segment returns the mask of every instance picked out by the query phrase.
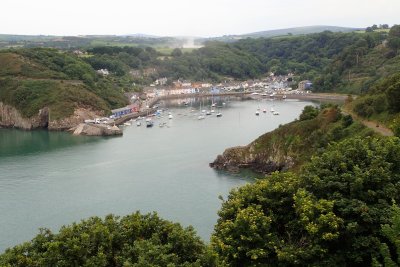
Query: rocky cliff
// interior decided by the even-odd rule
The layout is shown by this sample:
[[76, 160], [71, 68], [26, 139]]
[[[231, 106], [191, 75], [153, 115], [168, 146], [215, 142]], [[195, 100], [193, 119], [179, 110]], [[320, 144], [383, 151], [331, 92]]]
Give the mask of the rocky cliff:
[[269, 150], [261, 151], [257, 149], [258, 143], [258, 139], [247, 146], [240, 146], [226, 149], [222, 155], [218, 155], [214, 162], [210, 163], [210, 167], [221, 170], [225, 170], [229, 172], [238, 172], [242, 168], [249, 168], [258, 173], [270, 173], [276, 171], [284, 170], [293, 167], [295, 163], [293, 157], [283, 152], [285, 150], [277, 146], [276, 146]]
[[38, 128], [46, 128], [48, 125], [48, 108], [40, 109], [38, 114], [30, 118], [24, 118], [18, 110], [13, 107], [0, 102], [0, 126], [8, 128], [13, 128], [11, 127], [19, 128], [27, 130]]
[[276, 171], [291, 169], [296, 169], [309, 160], [313, 154], [317, 153], [322, 150], [328, 145], [330, 141], [338, 141], [346, 136], [363, 133], [363, 126], [359, 124], [346, 125], [341, 118], [340, 109], [334, 107], [315, 112], [315, 116], [300, 120], [281, 126], [273, 131], [265, 134], [261, 136], [247, 146], [228, 148], [211, 163], [210, 167], [231, 172], [236, 172], [243, 168], [249, 168], [256, 172], [266, 174]]
[[0, 127], [11, 128], [18, 128], [26, 130], [30, 130], [40, 128], [47, 128], [50, 130], [66, 130], [75, 127], [87, 119], [93, 119], [96, 117], [104, 116], [102, 112], [96, 111], [86, 108], [78, 108], [74, 110], [74, 114], [66, 118], [61, 119], [57, 120], [51, 120], [51, 116], [49, 108], [45, 107], [39, 110], [38, 114], [29, 118], [23, 117], [19, 111], [13, 107], [0, 102]]

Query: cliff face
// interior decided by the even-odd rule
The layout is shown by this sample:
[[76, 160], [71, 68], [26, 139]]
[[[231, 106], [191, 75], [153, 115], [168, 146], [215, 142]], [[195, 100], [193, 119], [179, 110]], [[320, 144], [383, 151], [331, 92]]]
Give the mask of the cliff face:
[[257, 141], [256, 141], [246, 146], [235, 147], [226, 149], [222, 155], [218, 155], [214, 162], [210, 163], [210, 167], [221, 170], [225, 170], [231, 172], [238, 172], [242, 168], [249, 168], [258, 173], [272, 173], [270, 172], [285, 170], [294, 166], [294, 161], [292, 157], [286, 154], [282, 153], [282, 150], [277, 147], [274, 149], [266, 151], [258, 151], [257, 146]]
[[46, 128], [48, 124], [48, 108], [41, 109], [37, 115], [30, 118], [24, 118], [18, 110], [11, 106], [4, 104], [0, 102], [0, 127], [13, 128], [11, 127], [19, 128], [27, 130], [38, 128]]
[[13, 107], [0, 102], [0, 127], [11, 128], [18, 128], [26, 130], [30, 130], [40, 128], [47, 128], [50, 130], [64, 130], [69, 129], [78, 125], [86, 119], [93, 119], [96, 117], [103, 116], [103, 112], [93, 111], [89, 109], [79, 108], [75, 109], [74, 114], [66, 118], [58, 120], [51, 120], [50, 110], [46, 107], [39, 110], [38, 114], [32, 117], [28, 118], [23, 117], [19, 111]]

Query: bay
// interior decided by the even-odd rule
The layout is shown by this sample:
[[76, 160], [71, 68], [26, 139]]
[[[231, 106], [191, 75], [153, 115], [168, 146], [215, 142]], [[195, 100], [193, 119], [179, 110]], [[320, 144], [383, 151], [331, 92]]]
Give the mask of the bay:
[[[301, 111], [309, 102], [290, 100], [281, 101], [259, 100], [240, 101], [232, 98], [215, 99], [223, 116], [218, 118], [213, 114], [202, 120], [197, 120], [199, 109], [209, 109], [212, 99], [182, 99], [163, 102], [162, 107], [171, 112], [174, 118], [170, 121], [165, 111], [162, 118], [155, 118], [154, 128], [134, 125], [124, 127], [124, 136], [111, 138], [74, 136], [64, 132], [26, 131], [0, 128], [0, 251], [33, 238], [37, 234], [40, 227], [45, 227], [57, 232], [60, 226], [92, 216], [103, 216], [110, 213], [122, 216], [139, 210], [143, 213], [156, 211], [161, 217], [180, 223], [184, 226], [192, 225], [204, 241], [208, 241], [217, 220], [217, 212], [221, 204], [220, 196], [226, 198], [230, 190], [241, 185], [254, 181], [256, 175], [246, 172], [234, 175], [213, 170], [207, 165], [228, 147], [247, 144], [259, 136], [297, 118]], [[272, 106], [281, 115], [275, 116], [269, 111]], [[258, 107], [261, 111], [260, 116], [254, 116]], [[165, 122], [165, 127], [159, 127], [159, 122]], [[265, 108], [267, 113], [261, 112]], [[183, 105], [184, 100], [188, 105]]]

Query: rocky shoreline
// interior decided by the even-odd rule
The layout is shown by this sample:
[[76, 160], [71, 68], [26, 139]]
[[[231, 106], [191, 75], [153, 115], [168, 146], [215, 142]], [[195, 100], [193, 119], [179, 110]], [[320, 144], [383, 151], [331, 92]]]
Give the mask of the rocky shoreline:
[[229, 172], [236, 173], [240, 171], [240, 169], [249, 169], [255, 172], [263, 174], [267, 174], [271, 173], [275, 171], [279, 171], [286, 170], [294, 166], [294, 160], [289, 156], [279, 155], [282, 154], [278, 151], [262, 151], [257, 152], [255, 148], [257, 140], [246, 146], [241, 146], [229, 148], [224, 151], [222, 155], [218, 155], [216, 159], [208, 165], [212, 168]]
[[109, 126], [102, 124], [90, 124], [82, 123], [77, 126], [70, 129], [68, 131], [73, 133], [73, 135], [77, 135], [96, 136], [119, 136], [123, 135], [123, 133], [121, 129], [116, 126]]
[[52, 131], [68, 131], [76, 135], [99, 136], [109, 136], [122, 135], [122, 130], [115, 126], [115, 127], [106, 125], [90, 124], [81, 123], [87, 119], [92, 119], [103, 116], [103, 112], [99, 111], [94, 111], [89, 108], [77, 108], [71, 116], [58, 120], [50, 120], [50, 111], [48, 107], [45, 107], [39, 110], [38, 114], [29, 118], [25, 118], [18, 110], [11, 106], [0, 102], [0, 128], [16, 128], [24, 130], [31, 130], [43, 128]]

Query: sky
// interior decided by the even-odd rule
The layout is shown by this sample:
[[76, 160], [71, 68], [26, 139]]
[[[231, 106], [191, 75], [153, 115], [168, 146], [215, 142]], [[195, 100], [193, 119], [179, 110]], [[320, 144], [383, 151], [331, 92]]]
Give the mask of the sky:
[[250, 33], [260, 31], [312, 25], [324, 25], [365, 28], [374, 24], [400, 24], [400, 0], [195, 0], [98, 0], [1, 0], [0, 34], [53, 35], [108, 35], [145, 34], [161, 36], [189, 36], [210, 37], [226, 35]]

